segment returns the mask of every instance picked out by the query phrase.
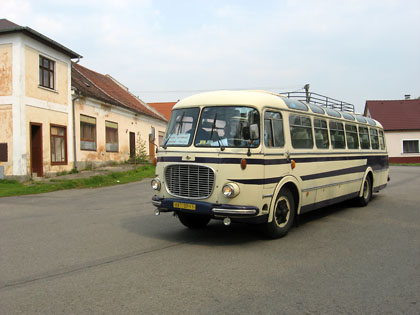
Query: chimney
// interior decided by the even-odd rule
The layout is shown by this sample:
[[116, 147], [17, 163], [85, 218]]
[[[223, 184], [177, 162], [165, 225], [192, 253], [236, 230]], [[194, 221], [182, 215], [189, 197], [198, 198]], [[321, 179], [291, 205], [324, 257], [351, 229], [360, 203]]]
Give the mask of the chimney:
[[406, 100], [410, 100], [411, 99], [411, 95], [410, 94], [406, 94], [404, 95], [405, 99]]

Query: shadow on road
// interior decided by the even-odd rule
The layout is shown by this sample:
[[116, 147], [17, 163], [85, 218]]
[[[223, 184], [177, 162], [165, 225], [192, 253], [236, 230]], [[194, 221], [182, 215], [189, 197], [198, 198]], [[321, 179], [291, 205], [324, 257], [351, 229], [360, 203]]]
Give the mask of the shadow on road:
[[[264, 234], [262, 225], [257, 225], [233, 223], [229, 226], [224, 226], [223, 222], [219, 220], [212, 220], [206, 228], [192, 230], [185, 227], [170, 213], [158, 215], [142, 216], [128, 218], [121, 222], [123, 228], [140, 236], [169, 241], [202, 245], [221, 246], [229, 246], [269, 240]], [[332, 215], [354, 210], [355, 206], [351, 201], [346, 201], [341, 203], [323, 208], [304, 214], [299, 217], [299, 228], [293, 228], [289, 233], [294, 234], [305, 228], [304, 226], [314, 221], [321, 220], [325, 217]], [[373, 203], [378, 196], [372, 196]]]

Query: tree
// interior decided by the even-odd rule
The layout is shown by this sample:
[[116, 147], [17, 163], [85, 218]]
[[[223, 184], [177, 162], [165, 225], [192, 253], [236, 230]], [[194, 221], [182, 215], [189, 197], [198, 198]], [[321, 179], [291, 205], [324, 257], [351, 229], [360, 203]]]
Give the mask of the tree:
[[134, 163], [136, 166], [137, 162], [144, 162], [148, 161], [148, 157], [146, 147], [146, 141], [141, 138], [141, 133], [139, 132], [137, 132], [137, 138], [135, 146], [135, 150]]

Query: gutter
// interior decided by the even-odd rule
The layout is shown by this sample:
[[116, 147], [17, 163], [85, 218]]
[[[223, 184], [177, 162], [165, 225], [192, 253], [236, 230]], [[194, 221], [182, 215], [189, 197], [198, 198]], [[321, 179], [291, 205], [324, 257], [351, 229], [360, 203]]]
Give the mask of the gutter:
[[74, 98], [72, 95], [72, 107], [73, 133], [73, 150], [74, 168], [77, 172], [77, 156], [76, 137], [76, 126], [75, 121], [76, 123], [75, 116], [75, 101], [81, 98], [81, 93], [75, 87], [74, 90], [76, 94], [76, 95]]

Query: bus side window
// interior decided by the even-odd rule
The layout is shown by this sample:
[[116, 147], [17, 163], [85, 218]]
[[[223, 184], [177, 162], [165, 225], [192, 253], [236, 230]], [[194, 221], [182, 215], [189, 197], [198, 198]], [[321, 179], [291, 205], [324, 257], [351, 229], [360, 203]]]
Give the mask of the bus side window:
[[385, 140], [384, 135], [382, 130], [380, 130], [379, 133], [379, 140], [380, 148], [381, 150], [385, 150], [386, 149], [385, 144]]
[[347, 124], [345, 125], [346, 131], [347, 145], [348, 149], [358, 149], [359, 147], [359, 140], [358, 138], [357, 127], [354, 125]]
[[378, 132], [376, 129], [370, 128], [371, 144], [372, 149], [376, 149], [375, 150], [379, 149], [379, 145]]
[[329, 140], [327, 122], [324, 120], [318, 119], [314, 119], [314, 127], [316, 144], [317, 148], [322, 149], [328, 149], [329, 147]]
[[331, 142], [332, 144], [333, 149], [344, 149], [345, 147], [345, 140], [343, 124], [339, 122], [334, 121], [330, 121], [329, 125], [330, 129]]
[[273, 147], [273, 140], [272, 131], [271, 120], [269, 119], [264, 119], [264, 143], [266, 147]]
[[275, 112], [265, 112], [264, 117], [264, 140], [265, 146], [270, 147], [284, 147], [284, 141], [283, 122], [281, 113]]
[[296, 149], [305, 148], [313, 148], [313, 138], [311, 121], [309, 117], [293, 115], [290, 115], [289, 120], [290, 129], [292, 144], [293, 148], [298, 148]]
[[368, 128], [366, 127], [359, 127], [359, 133], [360, 143], [361, 149], [370, 149], [370, 141], [369, 137]]

